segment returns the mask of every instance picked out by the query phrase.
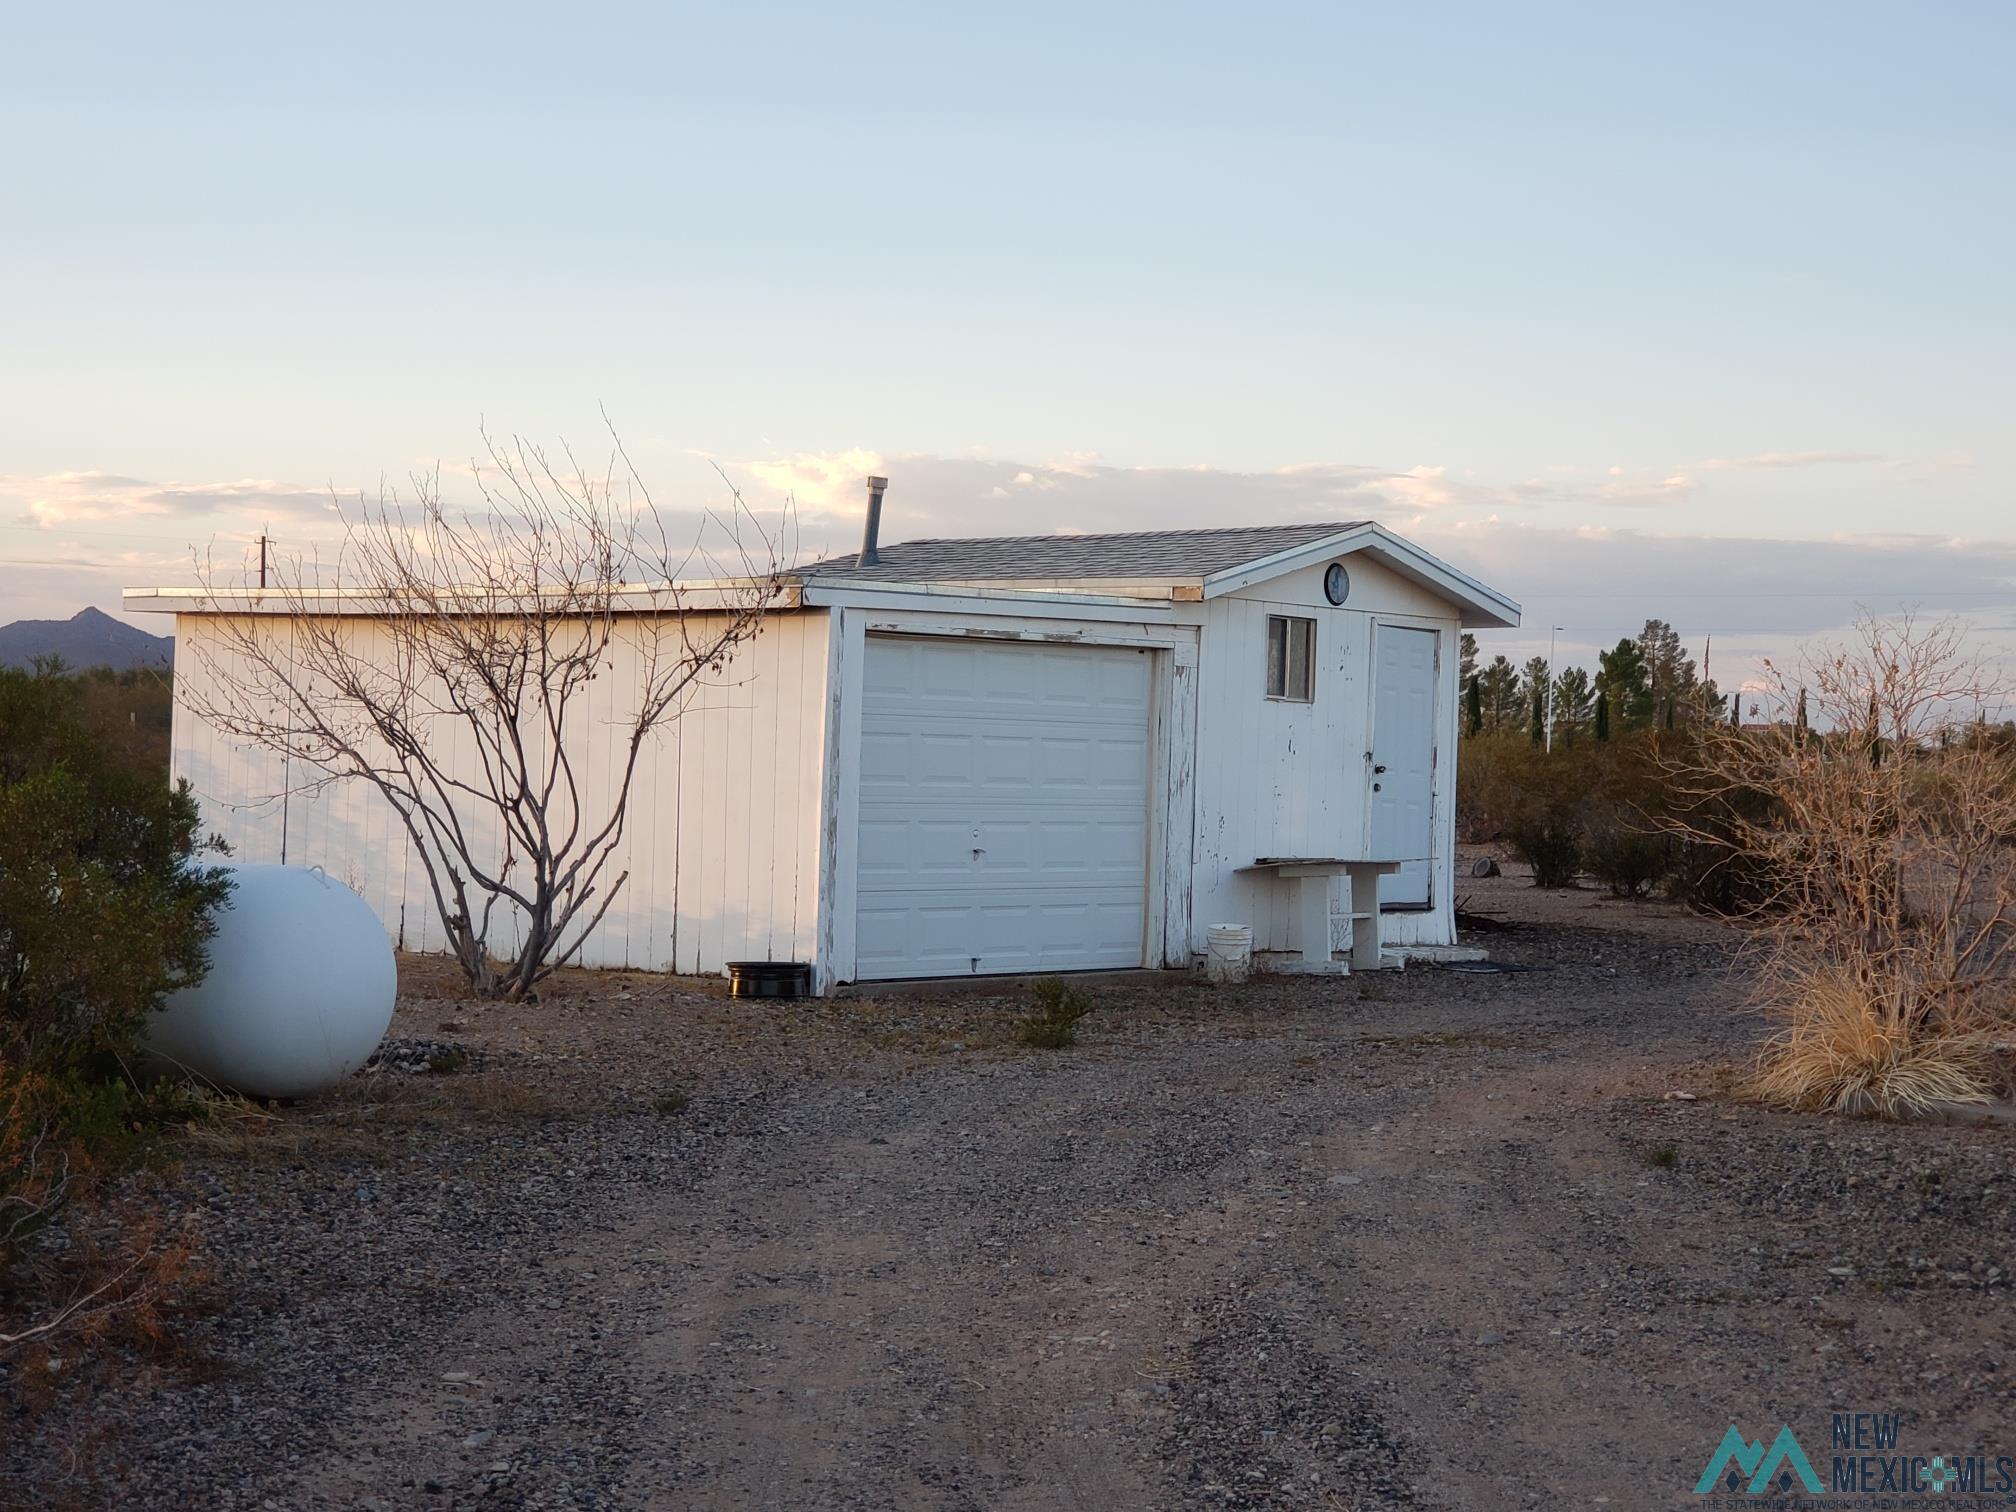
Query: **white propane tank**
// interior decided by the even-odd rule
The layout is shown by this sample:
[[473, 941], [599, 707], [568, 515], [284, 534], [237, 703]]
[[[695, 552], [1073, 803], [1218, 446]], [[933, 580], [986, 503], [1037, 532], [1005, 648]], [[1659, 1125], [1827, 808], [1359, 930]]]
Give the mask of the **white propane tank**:
[[264, 1098], [293, 1098], [334, 1086], [364, 1064], [390, 1026], [396, 992], [396, 967], [387, 935], [370, 907], [356, 894], [317, 869], [274, 865], [226, 864], [234, 887], [215, 915], [217, 931], [208, 944], [210, 968], [203, 982], [171, 994], [161, 1011], [148, 1017], [145, 1042], [153, 1056], [237, 1092]]

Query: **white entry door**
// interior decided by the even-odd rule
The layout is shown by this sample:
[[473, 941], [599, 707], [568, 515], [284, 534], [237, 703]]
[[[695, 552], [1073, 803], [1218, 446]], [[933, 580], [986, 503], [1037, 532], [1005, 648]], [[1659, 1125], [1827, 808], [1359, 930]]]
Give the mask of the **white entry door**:
[[857, 980], [1140, 967], [1144, 960], [1151, 655], [1138, 650], [871, 634], [865, 659], [857, 886]]
[[1406, 863], [1398, 873], [1382, 878], [1379, 891], [1381, 907], [1423, 907], [1430, 902], [1433, 823], [1434, 741], [1437, 637], [1435, 631], [1379, 624], [1375, 629], [1375, 689], [1373, 714], [1370, 825], [1370, 852], [1374, 859], [1401, 859]]

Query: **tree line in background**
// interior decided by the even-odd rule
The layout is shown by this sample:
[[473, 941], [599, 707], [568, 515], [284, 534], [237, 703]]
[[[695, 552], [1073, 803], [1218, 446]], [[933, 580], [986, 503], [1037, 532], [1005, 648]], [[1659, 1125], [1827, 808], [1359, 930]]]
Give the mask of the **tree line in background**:
[[1555, 670], [1546, 658], [1535, 656], [1520, 666], [1501, 654], [1481, 667], [1475, 636], [1462, 635], [1461, 683], [1464, 690], [1464, 733], [1470, 737], [1515, 731], [1545, 745], [1550, 719], [1554, 736], [1586, 734], [1605, 741], [1615, 732], [1678, 728], [1705, 720], [1741, 721], [1740, 692], [1725, 695], [1699, 670], [1670, 623], [1649, 618], [1638, 636], [1621, 638], [1611, 650], [1599, 652], [1595, 673], [1579, 665]]

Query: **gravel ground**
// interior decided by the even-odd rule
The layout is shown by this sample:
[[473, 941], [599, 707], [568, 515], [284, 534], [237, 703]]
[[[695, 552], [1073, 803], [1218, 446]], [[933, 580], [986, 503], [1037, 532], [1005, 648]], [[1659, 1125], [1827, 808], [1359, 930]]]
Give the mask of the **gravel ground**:
[[0, 1366], [0, 1493], [31, 1505], [240, 1508], [1445, 1508], [1682, 1506], [1723, 1429], [1792, 1423], [1820, 1457], [1830, 1410], [1903, 1412], [1908, 1448], [2016, 1453], [2016, 1173], [2009, 1130], [1910, 1128], [1774, 1115], [1736, 1098], [1734, 1069], [1758, 1028], [1732, 1012], [1726, 934], [1664, 908], [1532, 890], [1512, 875], [1461, 889], [1511, 927], [1477, 937], [1510, 972], [1420, 968], [1334, 980], [1106, 988], [1074, 1051], [1021, 1051], [1008, 1028], [1022, 1001], [952, 994], [833, 1004], [730, 1004], [710, 984], [582, 973], [522, 1008], [455, 1001], [437, 962], [402, 962], [408, 996], [380, 1066], [329, 1098], [189, 1135], [157, 1196], [201, 1233], [212, 1277], [171, 1356], [36, 1384], [55, 1399], [31, 1414]]

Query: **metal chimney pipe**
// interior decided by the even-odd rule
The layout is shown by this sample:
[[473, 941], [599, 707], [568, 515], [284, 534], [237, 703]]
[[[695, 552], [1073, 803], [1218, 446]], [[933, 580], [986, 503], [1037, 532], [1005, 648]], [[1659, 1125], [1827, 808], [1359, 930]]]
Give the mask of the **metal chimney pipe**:
[[877, 547], [883, 495], [888, 483], [887, 477], [869, 476], [866, 480], [868, 502], [863, 541], [857, 560], [857, 566], [871, 566], [880, 563]]

